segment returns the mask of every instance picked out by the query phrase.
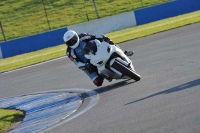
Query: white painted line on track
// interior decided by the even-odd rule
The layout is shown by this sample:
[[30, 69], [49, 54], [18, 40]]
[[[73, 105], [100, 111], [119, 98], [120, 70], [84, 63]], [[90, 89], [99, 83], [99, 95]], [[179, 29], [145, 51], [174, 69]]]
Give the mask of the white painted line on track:
[[40, 65], [51, 62], [57, 60], [62, 59], [67, 57], [65, 56], [58, 58], [46, 61], [36, 64], [28, 66], [21, 68], [9, 71], [5, 72], [3, 72], [1, 73], [0, 71], [0, 74], [5, 74], [13, 72], [20, 70], [21, 70], [32, 67]]

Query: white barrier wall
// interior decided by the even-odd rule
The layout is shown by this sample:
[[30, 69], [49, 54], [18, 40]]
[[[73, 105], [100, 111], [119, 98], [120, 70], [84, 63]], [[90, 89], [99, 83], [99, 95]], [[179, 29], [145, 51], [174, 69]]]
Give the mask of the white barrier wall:
[[123, 13], [116, 15], [103, 18], [87, 22], [75, 25], [69, 26], [66, 28], [69, 30], [73, 30], [77, 32], [78, 34], [83, 33], [99, 34], [103, 34], [111, 32], [118, 30], [123, 30], [121, 29], [129, 28], [135, 26], [136, 26], [136, 21], [134, 11], [130, 11], [130, 12]]
[[1, 45], [0, 47], [0, 59], [4, 58], [3, 57], [2, 54]]

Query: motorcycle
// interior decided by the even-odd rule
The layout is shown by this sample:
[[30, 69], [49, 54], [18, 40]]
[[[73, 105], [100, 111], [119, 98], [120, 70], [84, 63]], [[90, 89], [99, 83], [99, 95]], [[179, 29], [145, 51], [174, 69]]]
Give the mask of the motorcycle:
[[142, 77], [138, 74], [136, 72], [132, 63], [131, 59], [125, 55], [123, 51], [116, 45], [111, 45], [108, 43], [103, 41], [103, 42], [98, 41], [100, 40], [95, 39], [95, 40], [86, 44], [84, 49], [85, 55], [86, 58], [90, 60], [90, 63], [97, 67], [98, 71], [98, 73], [108, 80], [117, 79], [134, 79], [135, 81], [139, 81], [141, 78]]

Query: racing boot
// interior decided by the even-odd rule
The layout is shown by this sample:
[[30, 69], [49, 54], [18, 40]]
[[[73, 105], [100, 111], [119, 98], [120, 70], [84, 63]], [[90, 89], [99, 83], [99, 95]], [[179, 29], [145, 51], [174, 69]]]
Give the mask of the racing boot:
[[103, 74], [100, 75], [105, 78], [108, 82], [111, 82], [113, 80], [111, 78]]
[[129, 50], [131, 51], [126, 51], [125, 49], [124, 54], [128, 56], [132, 56], [134, 53], [134, 51]]
[[111, 78], [107, 77], [104, 78], [109, 82], [113, 81], [112, 80]]

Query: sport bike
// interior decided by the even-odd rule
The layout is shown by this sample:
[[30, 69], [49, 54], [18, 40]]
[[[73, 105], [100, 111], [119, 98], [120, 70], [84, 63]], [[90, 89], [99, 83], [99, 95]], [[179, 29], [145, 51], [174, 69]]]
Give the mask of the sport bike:
[[123, 51], [116, 45], [111, 45], [108, 43], [103, 41], [103, 42], [98, 41], [100, 40], [95, 39], [95, 40], [86, 44], [84, 49], [85, 55], [86, 58], [90, 60], [90, 63], [97, 67], [98, 71], [98, 73], [108, 80], [117, 79], [134, 79], [135, 81], [139, 81], [141, 78], [142, 77], [138, 74], [136, 72], [132, 63], [131, 59], [125, 55]]

